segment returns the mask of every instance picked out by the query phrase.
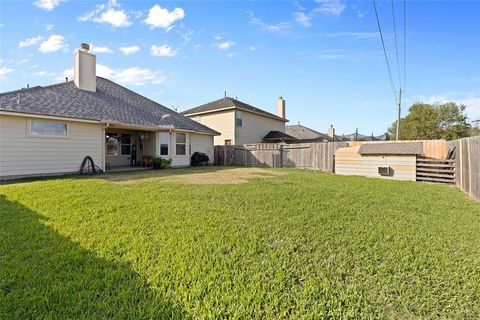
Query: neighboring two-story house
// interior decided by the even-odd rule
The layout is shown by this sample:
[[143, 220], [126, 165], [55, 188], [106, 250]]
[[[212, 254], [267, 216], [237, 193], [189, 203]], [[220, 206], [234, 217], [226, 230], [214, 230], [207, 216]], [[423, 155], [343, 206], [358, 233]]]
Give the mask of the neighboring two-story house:
[[278, 98], [276, 106], [276, 114], [273, 114], [240, 101], [226, 96], [225, 98], [207, 103], [198, 107], [187, 110], [181, 113], [186, 116], [220, 133], [220, 135], [214, 137], [214, 145], [238, 145], [267, 142], [278, 142], [288, 140], [292, 138], [285, 134], [285, 123], [289, 121], [285, 118], [285, 101], [282, 97]]

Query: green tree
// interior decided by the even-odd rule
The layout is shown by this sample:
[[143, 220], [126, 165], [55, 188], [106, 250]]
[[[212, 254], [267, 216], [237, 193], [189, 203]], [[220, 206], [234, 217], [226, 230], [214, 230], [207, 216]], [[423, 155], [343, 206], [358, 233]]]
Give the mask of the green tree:
[[[423, 103], [415, 103], [410, 107], [408, 115], [400, 120], [400, 140], [444, 139], [451, 140], [469, 136], [471, 132], [471, 125], [467, 122], [467, 118], [465, 114], [465, 106], [460, 104], [451, 102], [440, 105], [434, 105]], [[396, 137], [396, 121], [388, 130], [392, 137]]]
[[439, 126], [442, 134], [441, 134], [440, 138], [448, 140], [452, 140], [470, 136], [469, 135], [471, 126], [467, 121], [467, 116], [464, 114], [466, 106], [462, 104], [459, 105], [453, 102], [449, 102], [438, 106], [437, 108], [439, 113]]

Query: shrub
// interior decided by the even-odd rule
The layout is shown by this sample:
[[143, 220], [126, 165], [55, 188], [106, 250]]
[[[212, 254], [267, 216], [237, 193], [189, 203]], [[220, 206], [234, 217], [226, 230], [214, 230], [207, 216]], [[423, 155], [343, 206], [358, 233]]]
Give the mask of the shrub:
[[169, 168], [171, 164], [172, 159], [166, 159], [159, 157], [155, 158], [154, 157], [153, 164], [153, 169], [162, 169]]

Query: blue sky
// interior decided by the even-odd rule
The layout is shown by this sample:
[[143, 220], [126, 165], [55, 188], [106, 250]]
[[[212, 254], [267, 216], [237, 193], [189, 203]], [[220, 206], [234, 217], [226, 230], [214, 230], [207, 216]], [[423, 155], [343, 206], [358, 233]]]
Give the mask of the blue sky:
[[[318, 1], [103, 1], [39, 0], [35, 1], [0, 1], [0, 84], [2, 92], [23, 87], [56, 83], [68, 76], [72, 79], [73, 53], [82, 41], [89, 43], [97, 56], [97, 74], [109, 78], [169, 107], [173, 106], [180, 111], [223, 97], [225, 89], [229, 95], [271, 112], [279, 95], [287, 100], [287, 116], [292, 124], [301, 123], [321, 131], [334, 124], [338, 133], [351, 133], [357, 128], [363, 133], [381, 134], [395, 120], [396, 112], [372, 2], [334, 0]], [[406, 85], [405, 108], [415, 101], [435, 102], [454, 101], [466, 104], [468, 117], [480, 119], [480, 1], [407, 1]], [[391, 2], [376, 0], [395, 85], [399, 83], [395, 49]], [[394, 1], [401, 74], [403, 83], [403, 1]]]

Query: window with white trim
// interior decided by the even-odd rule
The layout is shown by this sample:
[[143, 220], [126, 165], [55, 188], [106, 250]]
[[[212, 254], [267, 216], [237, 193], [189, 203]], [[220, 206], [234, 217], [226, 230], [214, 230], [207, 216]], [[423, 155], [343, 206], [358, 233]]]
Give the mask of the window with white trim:
[[236, 111], [236, 126], [238, 127], [242, 127], [243, 125], [243, 113], [240, 111]]
[[163, 156], [168, 156], [169, 154], [169, 147], [170, 133], [168, 132], [160, 132], [159, 142], [160, 144], [160, 155]]
[[68, 134], [68, 128], [67, 123], [61, 122], [53, 122], [43, 121], [31, 120], [30, 123], [30, 127], [29, 131], [30, 135], [35, 136], [51, 136], [66, 137]]
[[175, 134], [176, 140], [176, 155], [186, 155], [186, 133], [177, 133]]

